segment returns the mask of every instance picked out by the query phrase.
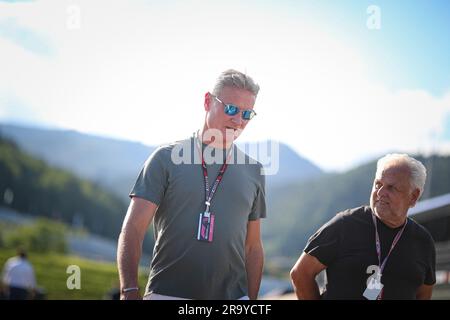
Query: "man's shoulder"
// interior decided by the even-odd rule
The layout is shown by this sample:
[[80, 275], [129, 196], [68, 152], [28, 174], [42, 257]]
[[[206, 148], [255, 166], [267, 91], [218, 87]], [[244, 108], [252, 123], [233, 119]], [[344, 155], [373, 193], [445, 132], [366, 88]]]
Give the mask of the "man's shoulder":
[[410, 229], [414, 234], [414, 236], [422, 240], [430, 243], [434, 245], [434, 241], [429, 231], [422, 225], [411, 218], [408, 218], [408, 222], [410, 225]]
[[236, 157], [238, 161], [240, 161], [245, 160], [245, 164], [248, 164], [255, 165], [261, 168], [262, 166], [262, 165], [259, 161], [252, 157], [243, 150], [242, 149], [242, 148], [236, 145], [234, 147], [234, 152], [236, 153]]
[[259, 161], [252, 157], [240, 148], [237, 146], [235, 146], [235, 151], [236, 155], [232, 158], [234, 158], [234, 164], [240, 165], [239, 167], [245, 168], [245, 170], [252, 173], [259, 177], [264, 177], [265, 173], [264, 171], [264, 167]]
[[14, 268], [22, 264], [22, 259], [18, 258], [20, 257], [13, 256], [15, 257], [10, 257], [5, 263], [5, 268]]
[[193, 139], [191, 138], [187, 138], [187, 139], [175, 141], [173, 142], [164, 143], [156, 147], [155, 149], [150, 156], [150, 158], [157, 157], [162, 157], [167, 158], [167, 157], [171, 158], [172, 152], [176, 152], [180, 153], [187, 148], [193, 149], [190, 147], [192, 147]]
[[235, 145], [235, 156], [233, 157], [234, 163], [243, 173], [244, 171], [246, 176], [250, 176], [258, 180], [261, 184], [265, 185], [265, 173], [263, 165], [258, 161], [249, 155], [241, 149]]
[[355, 219], [364, 218], [369, 214], [371, 213], [371, 210], [369, 206], [361, 206], [353, 208], [352, 208], [341, 211], [336, 214], [337, 217], [344, 220]]
[[179, 140], [171, 142], [164, 143], [160, 145], [155, 149], [159, 151], [164, 150], [168, 150], [170, 151], [174, 149], [175, 148], [179, 147], [192, 146], [192, 143], [194, 143], [194, 141], [192, 137], [181, 140]]
[[361, 207], [352, 208], [341, 211], [336, 214], [321, 227], [321, 229], [326, 229], [335, 230], [335, 231], [339, 230], [340, 233], [343, 229], [341, 228], [348, 229], [352, 229], [356, 226], [357, 227], [368, 222], [368, 213], [370, 213], [370, 207], [364, 206], [359, 206]]
[[17, 263], [21, 261], [22, 260], [21, 258], [17, 256], [13, 256], [13, 257], [8, 258], [6, 262], [11, 264], [13, 263]]

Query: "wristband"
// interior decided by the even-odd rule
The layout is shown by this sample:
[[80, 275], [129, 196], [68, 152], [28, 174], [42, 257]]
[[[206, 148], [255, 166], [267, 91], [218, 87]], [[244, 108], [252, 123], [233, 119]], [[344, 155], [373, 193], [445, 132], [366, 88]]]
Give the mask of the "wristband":
[[125, 293], [133, 291], [138, 291], [139, 289], [139, 287], [130, 287], [128, 288], [124, 288], [120, 291], [123, 293]]

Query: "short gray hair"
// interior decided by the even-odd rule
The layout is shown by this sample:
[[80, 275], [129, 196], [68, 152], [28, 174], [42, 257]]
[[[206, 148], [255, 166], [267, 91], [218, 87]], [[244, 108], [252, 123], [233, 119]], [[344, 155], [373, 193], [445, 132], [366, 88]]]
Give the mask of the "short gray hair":
[[427, 174], [425, 166], [419, 161], [413, 158], [406, 154], [387, 154], [387, 155], [379, 159], [377, 163], [377, 167], [376, 176], [378, 177], [382, 170], [384, 169], [385, 165], [392, 162], [406, 165], [410, 171], [410, 182], [412, 188], [418, 188], [420, 192], [420, 196], [423, 192]]
[[260, 89], [259, 85], [255, 83], [253, 79], [248, 75], [236, 70], [232, 69], [228, 69], [220, 74], [220, 75], [217, 79], [212, 93], [217, 96], [221, 92], [224, 87], [232, 87], [246, 90], [254, 94], [256, 97]]

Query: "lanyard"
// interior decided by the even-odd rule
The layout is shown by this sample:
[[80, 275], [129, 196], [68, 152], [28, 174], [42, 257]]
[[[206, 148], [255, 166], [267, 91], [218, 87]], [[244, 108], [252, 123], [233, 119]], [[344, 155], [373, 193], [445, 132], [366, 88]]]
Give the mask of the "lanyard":
[[376, 218], [374, 214], [372, 214], [372, 218], [375, 228], [376, 244], [376, 248], [378, 259], [380, 270], [381, 274], [382, 273], [389, 257], [391, 253], [401, 237], [405, 229], [407, 223], [407, 219], [406, 221], [402, 228], [396, 235], [393, 241], [390, 249], [387, 255], [381, 264], [381, 245], [379, 236], [377, 226]]
[[[391, 247], [387, 255], [381, 264], [381, 244], [378, 232], [377, 223], [376, 218], [374, 214], [372, 214], [372, 218], [375, 228], [376, 244], [376, 248], [378, 259], [380, 270], [380, 277], [383, 272], [384, 268], [391, 253], [396, 245], [400, 239], [404, 231], [408, 221], [407, 219], [401, 230], [398, 232], [393, 240]], [[384, 288], [383, 288], [379, 295], [378, 299], [382, 299]]]
[[205, 204], [206, 206], [205, 213], [209, 213], [209, 210], [211, 205], [211, 201], [219, 185], [228, 166], [227, 162], [228, 162], [231, 155], [231, 150], [232, 152], [233, 145], [231, 146], [225, 161], [221, 167], [213, 185], [212, 186], [211, 191], [210, 189], [208, 176], [206, 164], [204, 160], [200, 139], [197, 139], [198, 143], [197, 146], [200, 153], [201, 158], [202, 162], [202, 170], [204, 178], [205, 190]]

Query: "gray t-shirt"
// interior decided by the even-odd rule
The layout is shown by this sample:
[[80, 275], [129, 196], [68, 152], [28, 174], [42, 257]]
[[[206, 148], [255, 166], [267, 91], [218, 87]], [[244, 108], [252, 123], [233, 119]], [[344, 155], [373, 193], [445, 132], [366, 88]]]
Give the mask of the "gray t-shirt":
[[[212, 200], [210, 211], [215, 215], [214, 236], [212, 242], [201, 242], [196, 239], [200, 213], [205, 210], [205, 185], [195, 137], [182, 141], [160, 147], [149, 157], [139, 175], [130, 195], [148, 200], [159, 206], [154, 218], [154, 233], [156, 239], [146, 293], [154, 293], [192, 299], [237, 299], [248, 294], [245, 261], [245, 241], [248, 221], [266, 217], [265, 192], [265, 177], [262, 173], [262, 165], [252, 159], [234, 145], [232, 159]], [[209, 184], [214, 184], [222, 163], [207, 164]], [[172, 157], [175, 154], [189, 160], [187, 164], [175, 164]], [[209, 149], [214, 157], [216, 151], [222, 153], [221, 149]], [[245, 164], [236, 164], [238, 159], [245, 159]]]

